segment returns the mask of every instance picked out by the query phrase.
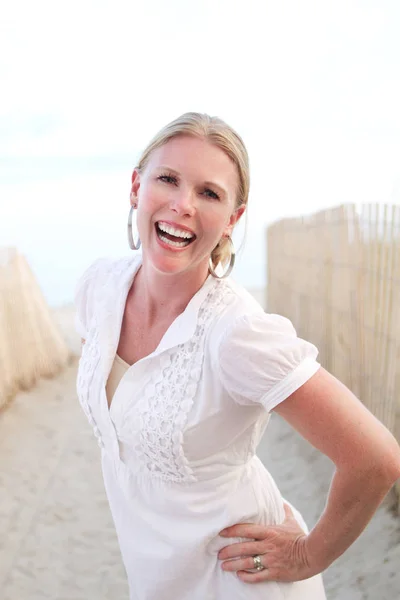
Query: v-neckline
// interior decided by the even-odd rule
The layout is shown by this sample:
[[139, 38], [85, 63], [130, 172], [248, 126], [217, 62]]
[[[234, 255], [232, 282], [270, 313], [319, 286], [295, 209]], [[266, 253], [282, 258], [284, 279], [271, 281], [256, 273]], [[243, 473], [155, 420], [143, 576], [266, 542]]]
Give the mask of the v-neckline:
[[127, 368], [128, 368], [133, 365], [131, 365], [124, 360], [117, 352], [115, 355], [115, 359], [123, 366]]
[[[129, 265], [127, 277], [122, 278], [121, 287], [118, 287], [120, 295], [115, 313], [117, 321], [112, 320], [115, 328], [112, 334], [112, 343], [109, 344], [109, 352], [107, 358], [107, 367], [105, 370], [103, 380], [103, 388], [105, 405], [110, 418], [113, 410], [114, 400], [122, 382], [126, 377], [128, 372], [130, 372], [146, 361], [173, 347], [185, 342], [193, 335], [197, 324], [197, 314], [200, 307], [205, 298], [216, 282], [215, 278], [210, 274], [201, 287], [192, 297], [183, 311], [175, 318], [166, 331], [154, 351], [143, 357], [131, 365], [127, 363], [128, 367], [119, 382], [109, 406], [106, 391], [106, 387], [111, 371], [115, 356], [117, 353], [124, 315], [129, 292], [134, 283], [137, 274], [142, 264], [142, 258], [140, 254], [133, 263]], [[191, 317], [194, 311], [192, 320], [190, 323], [190, 315]], [[176, 337], [173, 339], [174, 332]], [[133, 271], [130, 269], [133, 265]], [[180, 328], [177, 327], [181, 324]]]

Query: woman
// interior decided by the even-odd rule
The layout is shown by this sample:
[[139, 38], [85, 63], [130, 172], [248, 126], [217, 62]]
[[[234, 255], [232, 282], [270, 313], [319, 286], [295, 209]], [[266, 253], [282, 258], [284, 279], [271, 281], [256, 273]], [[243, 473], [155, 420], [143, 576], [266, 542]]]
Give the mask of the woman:
[[[165, 127], [148, 146], [132, 176], [128, 230], [131, 247], [143, 252], [120, 260], [97, 260], [82, 276], [76, 292], [77, 328], [84, 342], [77, 383], [79, 397], [101, 447], [105, 485], [129, 582], [131, 599], [146, 600], [322, 600], [325, 596], [320, 575], [359, 535], [400, 473], [400, 450], [394, 438], [347, 389], [318, 364], [316, 347], [298, 338], [288, 319], [266, 313], [243, 289], [226, 277], [234, 264], [231, 232], [245, 211], [249, 192], [248, 157], [241, 138], [221, 120], [190, 112]], [[283, 500], [276, 485], [254, 453], [273, 410], [278, 413], [337, 466], [324, 512], [309, 534], [299, 513]], [[139, 239], [132, 238], [132, 213], [136, 213]]]

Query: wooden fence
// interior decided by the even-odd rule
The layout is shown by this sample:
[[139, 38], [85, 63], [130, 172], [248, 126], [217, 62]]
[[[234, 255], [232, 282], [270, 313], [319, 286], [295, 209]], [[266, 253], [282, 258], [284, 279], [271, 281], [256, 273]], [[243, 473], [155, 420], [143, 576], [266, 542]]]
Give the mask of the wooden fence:
[[14, 249], [0, 249], [0, 410], [20, 390], [30, 389], [42, 377], [53, 377], [70, 361], [71, 354], [59, 330], [54, 321], [53, 316], [25, 259]]
[[400, 206], [378, 205], [345, 205], [308, 216], [282, 220], [271, 225], [267, 231], [268, 272], [267, 311], [281, 314], [291, 319], [300, 337], [313, 341], [320, 351], [320, 362], [333, 374], [346, 384], [377, 417], [400, 439]]

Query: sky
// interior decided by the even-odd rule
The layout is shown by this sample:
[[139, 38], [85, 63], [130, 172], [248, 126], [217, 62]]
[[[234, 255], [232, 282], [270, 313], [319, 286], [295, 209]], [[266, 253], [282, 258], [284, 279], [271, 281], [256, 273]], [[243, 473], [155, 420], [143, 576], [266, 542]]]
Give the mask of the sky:
[[[126, 236], [131, 172], [141, 151], [160, 128], [183, 112], [198, 111], [220, 116], [241, 134], [250, 153], [251, 179], [247, 238], [235, 271], [235, 278], [248, 287], [263, 287], [266, 276], [266, 229], [274, 220], [309, 213], [343, 203], [400, 203], [400, 3], [396, 0], [272, 0], [168, 0], [95, 0], [72, 0], [68, 2], [14, 0], [1, 9], [0, 34], [0, 247], [15, 246], [25, 255], [50, 306], [71, 303], [76, 279], [97, 256], [118, 256], [130, 254]], [[235, 233], [235, 245], [241, 246], [244, 233], [243, 226]]]

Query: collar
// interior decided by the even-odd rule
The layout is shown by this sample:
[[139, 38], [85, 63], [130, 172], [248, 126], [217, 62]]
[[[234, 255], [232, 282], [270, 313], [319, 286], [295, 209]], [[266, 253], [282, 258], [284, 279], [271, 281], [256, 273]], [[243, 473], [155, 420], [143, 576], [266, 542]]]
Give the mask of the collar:
[[[108, 350], [105, 357], [106, 362], [105, 369], [110, 369], [118, 346], [127, 296], [142, 262], [141, 254], [119, 260], [112, 270], [113, 277], [111, 283], [118, 290], [117, 301], [115, 295], [111, 293], [111, 300], [113, 304], [107, 312], [111, 316], [105, 332], [107, 340], [105, 340]], [[218, 285], [218, 281], [210, 274], [202, 286], [191, 299], [182, 313], [177, 316], [165, 333], [156, 349], [142, 360], [154, 357], [171, 348], [187, 342], [195, 333], [200, 309], [210, 292]]]

